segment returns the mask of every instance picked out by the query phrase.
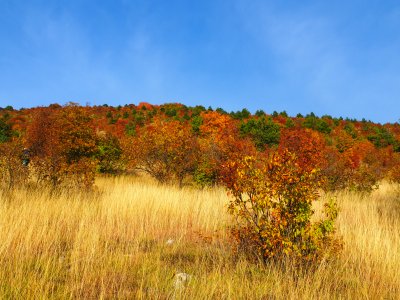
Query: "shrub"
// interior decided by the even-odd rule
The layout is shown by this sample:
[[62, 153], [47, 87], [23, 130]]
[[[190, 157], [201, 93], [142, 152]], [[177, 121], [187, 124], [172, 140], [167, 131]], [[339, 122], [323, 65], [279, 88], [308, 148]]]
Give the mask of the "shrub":
[[369, 193], [378, 187], [379, 181], [383, 179], [388, 168], [384, 165], [388, 163], [384, 160], [391, 160], [391, 158], [383, 159], [387, 156], [382, 149], [379, 153], [369, 141], [361, 141], [348, 148], [341, 153], [333, 148], [327, 153], [328, 162], [322, 172], [327, 179], [326, 190], [333, 190], [346, 189], [365, 193]]
[[218, 176], [217, 171], [208, 160], [202, 160], [198, 165], [193, 175], [193, 180], [196, 185], [201, 188], [208, 187], [215, 185], [217, 182]]
[[98, 161], [98, 165], [97, 167], [99, 172], [102, 173], [115, 174], [121, 172], [124, 168], [121, 157], [122, 157], [122, 151], [121, 146], [119, 141], [116, 137], [109, 133], [103, 132], [97, 132], [97, 144], [98, 150], [96, 154], [96, 157]]
[[400, 154], [396, 152], [393, 158], [393, 164], [389, 171], [388, 170], [387, 178], [390, 182], [399, 185], [400, 183]]
[[160, 119], [156, 119], [154, 123], [149, 124], [139, 130], [136, 137], [128, 137], [123, 143], [124, 156], [130, 166], [138, 170], [144, 171], [161, 183], [164, 183], [175, 180], [182, 186], [184, 179], [189, 175], [193, 174], [197, 163], [199, 152], [197, 140], [193, 135], [189, 126], [178, 121], [169, 121], [165, 122]]
[[24, 185], [27, 181], [29, 176], [29, 170], [26, 163], [24, 165], [24, 148], [21, 141], [18, 139], [13, 139], [8, 142], [4, 143], [0, 143], [0, 188], [7, 190], [10, 190], [18, 186]]
[[334, 201], [326, 205], [326, 211], [327, 218], [319, 222], [310, 222], [313, 214], [312, 204], [318, 197], [318, 191], [322, 181], [316, 169], [309, 171], [299, 167], [294, 154], [285, 151], [279, 154], [275, 153], [268, 157], [260, 157], [248, 156], [239, 161], [231, 162], [224, 166], [224, 175], [223, 180], [229, 192], [233, 197], [228, 207], [229, 212], [234, 218], [236, 222], [232, 229], [233, 238], [239, 252], [250, 255], [265, 262], [272, 259], [280, 259], [284, 257], [297, 258], [301, 260], [315, 260], [331, 242], [334, 229], [334, 222], [337, 212]]
[[32, 122], [27, 129], [27, 140], [26, 144], [30, 152], [31, 164], [34, 176], [38, 183], [48, 184], [54, 189], [61, 185], [79, 187], [91, 188], [94, 183], [94, 176], [96, 169], [95, 155], [97, 151], [96, 142], [96, 136], [93, 128], [89, 126], [90, 118], [82, 108], [72, 105], [68, 105], [59, 110], [47, 109], [39, 109], [35, 115]]
[[325, 142], [322, 136], [317, 132], [308, 129], [294, 128], [289, 129], [283, 129], [281, 136], [279, 143], [278, 151], [283, 152], [288, 151], [295, 154], [298, 165], [303, 169], [309, 171], [316, 168], [320, 169], [325, 167], [326, 163], [326, 159], [325, 155], [326, 149]]
[[3, 117], [1, 118], [0, 119], [0, 143], [3, 143], [11, 139], [11, 138], [13, 134], [12, 130], [12, 126], [6, 122], [7, 120], [8, 119]]

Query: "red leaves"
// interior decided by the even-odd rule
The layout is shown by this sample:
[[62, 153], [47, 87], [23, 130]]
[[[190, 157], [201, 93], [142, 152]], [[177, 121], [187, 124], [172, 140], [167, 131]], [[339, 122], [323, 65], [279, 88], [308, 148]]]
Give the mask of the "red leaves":
[[30, 152], [35, 177], [38, 182], [49, 182], [53, 188], [61, 184], [90, 187], [94, 184], [95, 165], [93, 158], [97, 150], [96, 141], [96, 136], [94, 130], [90, 125], [90, 119], [83, 108], [74, 105], [70, 105], [62, 108], [43, 108], [37, 111], [27, 131], [27, 146]]
[[294, 128], [284, 130], [281, 134], [281, 138], [279, 146], [279, 152], [281, 153], [286, 150], [296, 154], [296, 161], [302, 169], [309, 171], [315, 168], [320, 168], [324, 167], [326, 163], [325, 152], [325, 142], [322, 136], [318, 132], [307, 129], [298, 129]]
[[[54, 103], [47, 108], [38, 108], [19, 110], [2, 110], [0, 114], [18, 135], [25, 137], [37, 170], [41, 167], [45, 178], [54, 178], [54, 182], [58, 182], [69, 166], [89, 157], [93, 159], [99, 158], [100, 147], [108, 147], [94, 135], [94, 131], [103, 131], [113, 135], [118, 140], [114, 145], [124, 144], [124, 156], [131, 164], [149, 170], [163, 181], [176, 180], [180, 182], [190, 177], [201, 186], [218, 183], [220, 177], [226, 176], [220, 167], [230, 161], [239, 161], [245, 156], [265, 155], [275, 150], [279, 135], [270, 134], [267, 126], [251, 127], [249, 133], [243, 134], [239, 120], [220, 110], [214, 111], [199, 107], [187, 107], [177, 103], [154, 106], [148, 103], [140, 103], [139, 105], [82, 107], [72, 104], [63, 107]], [[319, 118], [314, 115], [307, 119], [311, 122], [309, 128], [304, 128], [305, 118], [290, 118], [283, 114], [274, 116], [274, 121], [278, 122], [280, 137], [278, 151], [281, 155], [286, 149], [297, 156], [295, 162], [300, 169], [307, 171], [317, 168], [327, 177], [331, 189], [374, 186], [380, 179], [390, 177], [400, 162], [394, 159], [394, 151], [400, 151], [400, 126], [396, 124], [380, 125], [365, 121], [361, 122], [331, 118]], [[116, 147], [113, 156], [111, 165], [121, 167], [124, 163]], [[259, 116], [246, 116], [245, 126], [263, 118]], [[329, 131], [318, 125], [320, 119], [328, 125]], [[272, 143], [267, 143], [271, 136], [277, 139]], [[97, 168], [104, 170], [104, 165]]]
[[139, 130], [136, 137], [128, 139], [124, 147], [125, 152], [133, 166], [146, 172], [162, 183], [175, 179], [181, 186], [185, 177], [193, 172], [197, 162], [197, 158], [199, 154], [199, 147], [196, 139], [192, 134], [189, 126], [178, 121], [164, 121], [156, 118], [155, 122], [144, 127]]
[[220, 176], [223, 176], [221, 166], [229, 161], [234, 161], [246, 155], [255, 154], [256, 150], [253, 143], [249, 140], [243, 139], [239, 137], [238, 124], [229, 115], [222, 115], [216, 112], [202, 112], [203, 123], [200, 127], [201, 136], [200, 136], [199, 141], [202, 157], [201, 156], [202, 166], [207, 166], [207, 168], [203, 170], [215, 178], [216, 182]]

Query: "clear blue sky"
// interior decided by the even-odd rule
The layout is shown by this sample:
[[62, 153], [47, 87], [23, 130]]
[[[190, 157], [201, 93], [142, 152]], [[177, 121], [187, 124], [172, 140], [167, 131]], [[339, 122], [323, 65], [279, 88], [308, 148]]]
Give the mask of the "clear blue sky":
[[17, 108], [68, 102], [115, 105], [145, 101], [157, 104], [168, 102], [179, 102], [190, 105], [221, 107], [229, 111], [246, 107], [252, 111], [261, 108], [268, 112], [286, 110], [290, 115], [313, 112], [319, 115], [327, 114], [361, 119], [365, 118], [380, 122], [394, 122], [400, 119], [400, 0], [378, 0], [315, 1], [203, 0], [193, 1], [75, 0], [44, 1], [36, 0], [0, 0], [0, 106], [11, 105]]

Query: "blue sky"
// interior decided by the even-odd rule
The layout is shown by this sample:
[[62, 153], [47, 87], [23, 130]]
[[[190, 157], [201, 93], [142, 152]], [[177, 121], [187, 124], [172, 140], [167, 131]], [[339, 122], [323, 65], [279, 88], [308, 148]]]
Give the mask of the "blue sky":
[[145, 101], [156, 104], [171, 102], [218, 107], [231, 111], [245, 107], [253, 111], [260, 108], [267, 112], [286, 110], [290, 115], [313, 112], [319, 115], [327, 114], [360, 119], [364, 117], [378, 122], [397, 122], [400, 116], [400, 2], [387, 0], [308, 1], [212, 0], [186, 1], [72, 0], [44, 1], [0, 0], [0, 106], [29, 107], [70, 101], [94, 105], [104, 104], [117, 105]]

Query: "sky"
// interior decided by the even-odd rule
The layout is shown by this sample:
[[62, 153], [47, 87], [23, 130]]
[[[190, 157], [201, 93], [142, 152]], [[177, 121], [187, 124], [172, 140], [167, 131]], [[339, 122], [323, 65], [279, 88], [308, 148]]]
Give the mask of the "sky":
[[53, 103], [65, 104], [70, 101], [86, 105], [120, 105], [143, 102], [155, 104], [177, 102], [192, 106], [197, 105], [220, 107], [228, 111], [234, 111], [246, 108], [253, 112], [260, 108], [268, 113], [285, 110], [289, 115], [313, 113], [320, 116], [327, 114], [336, 117], [364, 118], [377, 122], [398, 122], [400, 117], [400, 0], [297, 1], [223, 0], [149, 0], [145, 1], [125, 0], [61, 0], [55, 1], [27, 0], [0, 0], [0, 106], [11, 105], [15, 108], [41, 106]]

